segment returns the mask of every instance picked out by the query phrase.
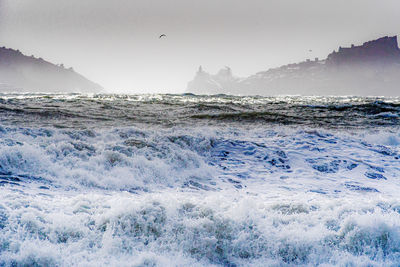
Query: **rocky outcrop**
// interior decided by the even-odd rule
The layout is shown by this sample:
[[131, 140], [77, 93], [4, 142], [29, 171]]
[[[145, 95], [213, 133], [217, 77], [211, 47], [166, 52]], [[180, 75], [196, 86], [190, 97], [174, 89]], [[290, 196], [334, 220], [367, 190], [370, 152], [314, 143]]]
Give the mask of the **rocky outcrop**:
[[188, 88], [191, 93], [208, 94], [216, 94], [220, 93], [228, 88], [232, 90], [236, 88], [240, 81], [240, 78], [234, 77], [230, 68], [226, 67], [222, 69], [216, 74], [212, 75], [204, 71], [201, 66], [200, 66], [193, 81], [189, 82]]
[[[194, 80], [188, 84], [188, 92], [200, 94], [216, 94], [220, 93], [244, 95], [356, 95], [373, 95], [396, 96], [400, 95], [400, 50], [398, 46], [396, 36], [392, 37], [384, 37], [373, 41], [367, 42], [360, 46], [352, 46], [348, 48], [341, 48], [328, 55], [327, 59], [321, 60], [316, 59], [298, 63], [290, 64], [260, 72], [246, 78], [230, 78], [228, 83], [221, 82], [220, 75], [202, 75], [198, 72]], [[215, 83], [219, 86], [208, 86]], [[207, 83], [204, 82], [206, 77]]]
[[24, 55], [19, 51], [2, 47], [0, 50], [0, 92], [11, 91], [28, 92], [98, 92], [103, 89], [101, 86], [90, 81], [81, 75], [77, 73], [71, 68], [66, 69], [63, 65], [55, 65], [40, 58], [30, 57]]

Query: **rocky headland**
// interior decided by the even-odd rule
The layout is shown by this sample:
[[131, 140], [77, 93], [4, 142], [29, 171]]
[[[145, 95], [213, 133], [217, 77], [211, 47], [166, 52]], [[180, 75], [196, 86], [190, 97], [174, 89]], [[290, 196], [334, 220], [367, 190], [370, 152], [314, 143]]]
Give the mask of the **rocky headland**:
[[317, 58], [294, 64], [290, 64], [260, 72], [246, 78], [234, 77], [230, 68], [226, 67], [214, 75], [207, 73], [200, 67], [194, 79], [188, 83], [187, 91], [196, 94], [216, 94], [259, 95], [356, 95], [365, 96], [369, 95], [382, 96], [400, 96], [400, 52], [396, 36], [391, 37], [387, 36], [376, 40], [370, 41], [358, 46], [342, 47], [328, 55], [326, 59], [321, 60]]
[[65, 68], [62, 64], [56, 65], [42, 59], [31, 56], [26, 56], [18, 50], [2, 47], [0, 49], [0, 92], [40, 92], [53, 93], [60, 92], [67, 93], [74, 92], [95, 93], [102, 90], [101, 86], [87, 79], [83, 76], [76, 72], [71, 68]]

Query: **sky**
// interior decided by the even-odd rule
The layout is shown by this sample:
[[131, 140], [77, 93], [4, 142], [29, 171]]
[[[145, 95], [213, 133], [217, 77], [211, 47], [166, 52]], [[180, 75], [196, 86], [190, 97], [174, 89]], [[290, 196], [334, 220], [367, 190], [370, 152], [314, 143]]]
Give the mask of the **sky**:
[[[0, 45], [17, 49], [25, 54], [37, 56], [56, 64], [62, 63], [103, 86], [107, 92], [134, 93], [182, 93], [200, 65], [208, 72], [213, 73], [228, 65], [236, 76], [245, 77], [269, 68], [317, 57], [323, 58], [340, 46], [349, 46], [353, 43], [358, 44], [387, 35], [400, 35], [400, 0], [392, 0], [214, 0], [29, 0], [0, 0]], [[159, 39], [160, 34], [167, 34], [166, 38]]]

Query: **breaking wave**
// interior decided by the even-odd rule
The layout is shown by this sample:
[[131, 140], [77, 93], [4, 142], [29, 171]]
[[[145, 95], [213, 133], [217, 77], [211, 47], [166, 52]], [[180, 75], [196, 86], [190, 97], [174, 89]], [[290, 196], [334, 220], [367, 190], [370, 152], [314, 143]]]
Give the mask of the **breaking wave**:
[[398, 99], [284, 97], [278, 98], [178, 95], [131, 96], [111, 95], [84, 96], [80, 95], [7, 95], [0, 97], [0, 262], [1, 266], [216, 266], [310, 266], [397, 266], [400, 262], [400, 209], [399, 193], [400, 164], [399, 103]]

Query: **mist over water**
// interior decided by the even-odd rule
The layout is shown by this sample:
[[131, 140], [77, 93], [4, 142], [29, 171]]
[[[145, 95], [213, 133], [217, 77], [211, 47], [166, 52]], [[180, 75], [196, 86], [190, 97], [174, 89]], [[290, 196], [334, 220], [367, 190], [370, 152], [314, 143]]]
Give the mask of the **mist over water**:
[[399, 132], [400, 98], [320, 97], [240, 97], [225, 95], [204, 96], [190, 95], [104, 95], [56, 94], [0, 94], [0, 265], [9, 266], [264, 266], [397, 266], [400, 261], [400, 200], [398, 194], [400, 187], [400, 136]]
[[[264, 1], [260, 0], [242, 1], [221, 0], [217, 2], [209, 0], [193, 3], [183, 0], [171, 0], [167, 2], [160, 0], [134, 1], [120, 0], [87, 0], [83, 3], [78, 0], [60, 1], [46, 0], [27, 0], [23, 1], [7, 0], [0, 0], [0, 26], [1, 46], [19, 49], [25, 54], [43, 58], [56, 64], [62, 63], [110, 90], [116, 89], [120, 92], [184, 92], [187, 83], [193, 76], [196, 69], [201, 65], [213, 73], [225, 65], [230, 66], [238, 76], [245, 77], [267, 69], [318, 57], [322, 59], [339, 46], [348, 46], [388, 35], [397, 35], [400, 18], [397, 11], [400, 7], [398, 0], [386, 0], [384, 5], [374, 0], [363, 0], [324, 2], [318, 0], [298, 1]], [[158, 38], [163, 32], [168, 37], [163, 39]]]

